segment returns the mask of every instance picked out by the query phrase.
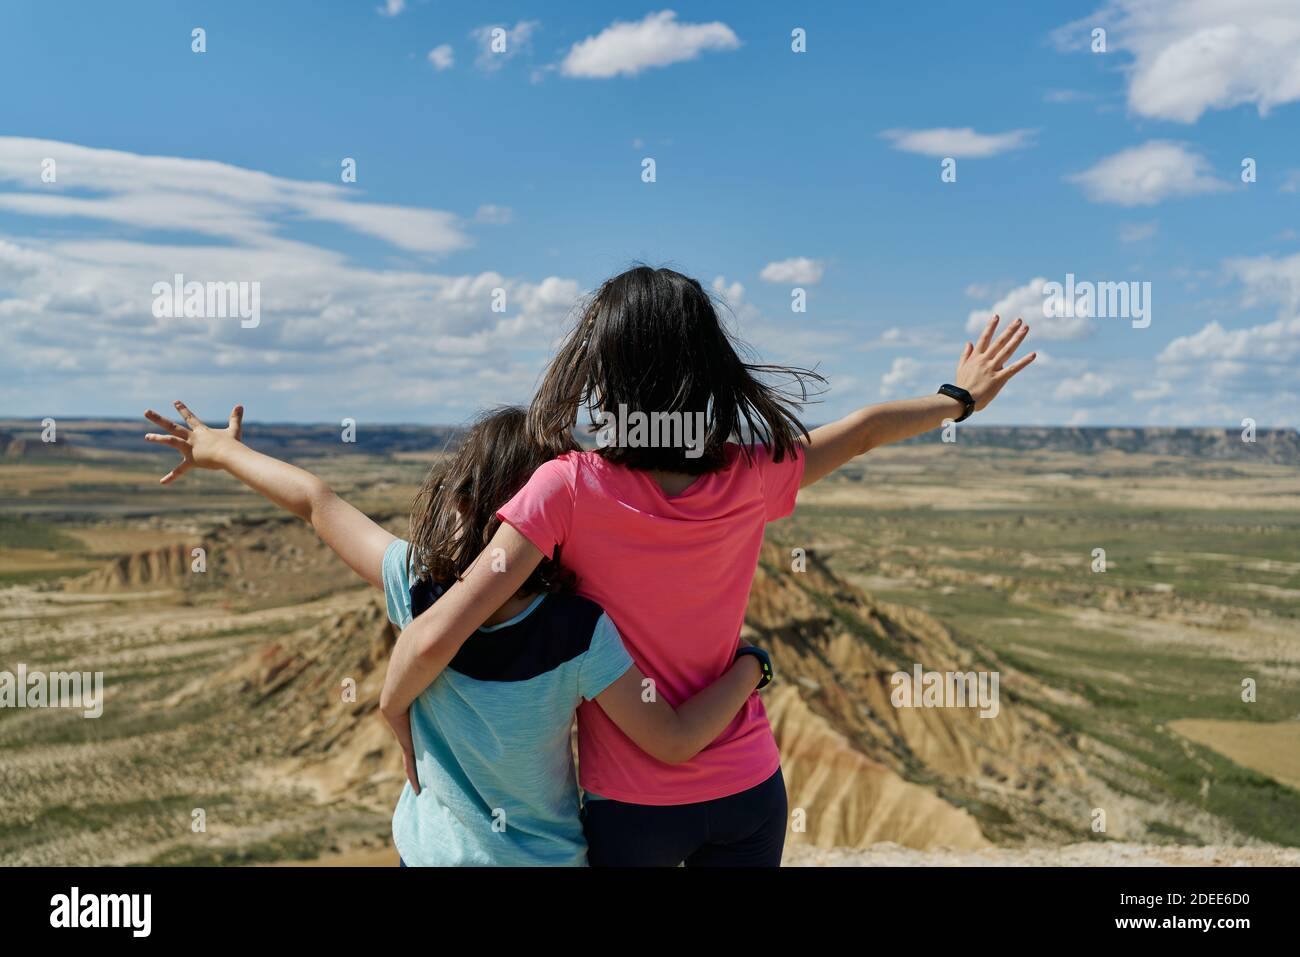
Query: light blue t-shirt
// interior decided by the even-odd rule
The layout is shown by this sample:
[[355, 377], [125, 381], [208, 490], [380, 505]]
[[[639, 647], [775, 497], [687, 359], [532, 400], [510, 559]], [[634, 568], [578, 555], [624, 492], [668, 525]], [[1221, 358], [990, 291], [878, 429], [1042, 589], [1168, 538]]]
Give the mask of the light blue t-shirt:
[[[579, 816], [579, 794], [572, 760], [571, 727], [578, 702], [596, 697], [633, 665], [617, 630], [598, 605], [576, 595], [542, 595], [515, 617], [498, 625], [482, 627], [470, 637], [447, 669], [414, 701], [409, 712], [421, 794], [406, 783], [394, 813], [393, 840], [404, 863], [413, 866], [515, 865], [586, 865], [586, 844]], [[413, 620], [407, 541], [396, 540], [386, 549], [382, 574], [389, 619], [402, 630]]]

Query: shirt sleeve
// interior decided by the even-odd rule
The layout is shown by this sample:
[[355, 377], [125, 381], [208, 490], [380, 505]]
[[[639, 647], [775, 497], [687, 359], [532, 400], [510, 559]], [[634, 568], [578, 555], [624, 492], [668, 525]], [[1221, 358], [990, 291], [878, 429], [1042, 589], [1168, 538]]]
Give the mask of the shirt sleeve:
[[794, 452], [785, 456], [780, 462], [774, 462], [771, 450], [760, 442], [751, 448], [754, 465], [760, 473], [766, 508], [766, 520], [770, 522], [790, 515], [794, 510], [797, 496], [804, 473], [805, 457], [803, 447], [797, 443]]
[[573, 521], [575, 488], [574, 482], [576, 465], [568, 456], [546, 462], [536, 470], [522, 489], [497, 512], [497, 516], [525, 536], [548, 558], [554, 557], [556, 546], [564, 544]]
[[384, 554], [381, 569], [383, 587], [389, 620], [399, 628], [405, 629], [412, 620], [409, 573], [407, 558], [409, 543], [401, 539], [395, 539], [387, 548]]
[[589, 648], [583, 655], [579, 667], [578, 683], [580, 696], [587, 700], [594, 699], [633, 666], [633, 661], [623, 645], [620, 633], [606, 614], [602, 614], [596, 623]]

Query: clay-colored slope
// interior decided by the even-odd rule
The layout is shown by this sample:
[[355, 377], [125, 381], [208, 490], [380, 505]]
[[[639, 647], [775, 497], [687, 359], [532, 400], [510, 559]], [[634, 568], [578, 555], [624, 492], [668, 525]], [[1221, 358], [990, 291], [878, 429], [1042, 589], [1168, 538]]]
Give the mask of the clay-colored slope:
[[386, 666], [396, 635], [377, 596], [357, 591], [354, 608], [334, 616], [321, 627], [284, 635], [219, 675], [200, 678], [166, 702], [173, 706], [218, 684], [228, 687], [237, 706], [254, 712], [262, 728], [272, 731], [279, 744], [270, 755], [272, 774], [311, 788], [322, 802], [344, 799], [388, 813], [397, 799], [402, 777], [400, 755], [377, 710]]
[[949, 847], [968, 851], [989, 845], [974, 818], [920, 786], [903, 780], [899, 775], [863, 754], [809, 708], [793, 685], [786, 685], [773, 692], [766, 705], [780, 748], [792, 819], [791, 843], [805, 840], [820, 847], [865, 847], [883, 840], [912, 848]]
[[[1056, 815], [1085, 820], [1080, 789], [1086, 778], [1079, 756], [1062, 730], [1047, 716], [1017, 701], [1015, 693], [1034, 686], [1030, 680], [985, 654], [958, 646], [942, 625], [924, 613], [879, 602], [835, 577], [810, 553], [803, 571], [792, 571], [789, 550], [767, 544], [753, 586], [746, 624], [754, 641], [773, 649], [781, 678], [796, 687], [805, 705], [855, 752], [870, 758], [906, 780], [939, 787], [944, 798], [995, 809], [985, 820], [999, 822], [1001, 832], [986, 837], [1025, 836], [1059, 837], [1046, 821]], [[890, 700], [892, 674], [910, 670], [918, 663], [927, 671], [996, 671], [999, 676], [999, 709], [996, 717], [982, 718], [976, 708], [896, 708]]]
[[117, 557], [100, 568], [65, 583], [64, 590], [71, 593], [86, 594], [107, 594], [140, 589], [176, 589], [184, 586], [191, 567], [191, 546], [176, 544]]
[[[216, 602], [228, 607], [267, 607], [307, 601], [359, 584], [356, 576], [321, 543], [309, 525], [294, 518], [278, 517], [259, 520], [243, 520], [211, 529], [190, 543], [169, 545], [118, 557], [97, 570], [64, 583], [66, 592], [81, 594], [113, 594], [140, 591], [175, 590], [192, 602]], [[202, 556], [194, 556], [194, 548], [203, 548]]]
[[[792, 808], [803, 809], [805, 828], [792, 831], [792, 841], [857, 848], [885, 840], [913, 848], [975, 849], [1008, 836], [1060, 837], [1047, 825], [1063, 794], [1078, 794], [1082, 771], [1069, 743], [1046, 717], [1020, 704], [1004, 691], [1018, 678], [1001, 668], [1003, 693], [997, 718], [982, 719], [971, 709], [896, 709], [890, 702], [889, 676], [918, 662], [932, 671], [998, 668], [958, 645], [941, 625], [923, 614], [879, 603], [836, 578], [812, 555], [804, 572], [786, 571], [789, 553], [768, 544], [754, 581], [747, 620], [753, 638], [773, 651], [780, 679], [766, 698], [783, 759]], [[321, 625], [281, 633], [252, 656], [173, 695], [171, 704], [225, 685], [235, 707], [252, 714], [275, 743], [268, 751], [270, 776], [312, 787], [321, 802], [347, 802], [388, 813], [401, 785], [400, 759], [376, 708], [393, 635], [377, 595], [358, 589], [343, 611]], [[205, 535], [209, 566], [205, 577], [191, 572], [189, 546], [175, 546], [116, 562], [76, 582], [69, 590], [88, 591], [175, 586], [190, 601], [288, 605], [356, 582], [301, 523], [291, 521], [235, 523]], [[344, 695], [344, 681], [355, 682], [355, 699]]]

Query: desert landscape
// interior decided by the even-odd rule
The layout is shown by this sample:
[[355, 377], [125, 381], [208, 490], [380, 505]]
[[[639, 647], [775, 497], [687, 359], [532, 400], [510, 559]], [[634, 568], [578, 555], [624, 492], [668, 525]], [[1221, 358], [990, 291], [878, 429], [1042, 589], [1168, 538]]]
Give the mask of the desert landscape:
[[[1300, 864], [1300, 444], [1294, 431], [1261, 431], [1255, 444], [1223, 430], [967, 428], [950, 444], [933, 436], [869, 454], [802, 496], [796, 516], [771, 526], [749, 603], [748, 637], [773, 651], [779, 677], [764, 699], [782, 751], [792, 818], [787, 865]], [[0, 709], [0, 864], [392, 864], [389, 817], [403, 778], [397, 752], [375, 709], [393, 634], [375, 594], [320, 545], [308, 526], [279, 514], [225, 476], [194, 472], [172, 488], [157, 487], [168, 457], [144, 446], [142, 421], [59, 421], [58, 442], [41, 442], [39, 420], [0, 420], [0, 670], [104, 672], [103, 716], [58, 709]], [[351, 501], [402, 534], [410, 495], [455, 430], [414, 426], [360, 428], [356, 444], [342, 444], [334, 427], [248, 424], [248, 443], [320, 473]], [[991, 672], [1000, 676], [999, 712], [984, 719], [972, 708], [897, 708], [891, 701], [891, 675], [913, 669]]]

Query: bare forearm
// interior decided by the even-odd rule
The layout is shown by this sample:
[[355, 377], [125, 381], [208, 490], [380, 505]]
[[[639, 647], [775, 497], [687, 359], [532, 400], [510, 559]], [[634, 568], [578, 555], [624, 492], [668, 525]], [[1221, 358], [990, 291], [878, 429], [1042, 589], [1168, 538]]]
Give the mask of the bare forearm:
[[[963, 403], [940, 393], [919, 398], [879, 404], [864, 408], [838, 421], [813, 430], [805, 444], [805, 465], [801, 488], [811, 485], [853, 458], [875, 448], [911, 437], [938, 427], [947, 419], [959, 419], [965, 410]], [[993, 338], [1000, 319], [995, 315], [985, 327], [977, 343], [967, 343], [959, 360], [954, 384], [968, 393], [976, 411], [982, 410], [991, 402], [1010, 379], [1034, 360], [1035, 353], [1006, 365], [1028, 333], [1028, 326], [1018, 319], [994, 343]]]
[[[434, 681], [454, 656], [454, 650], [444, 655], [439, 654], [439, 644], [428, 640], [431, 622], [424, 622], [422, 615], [400, 635], [391, 655], [380, 700], [381, 713], [390, 717], [404, 713], [421, 693]], [[458, 650], [465, 638], [450, 643]]]
[[945, 395], [937, 394], [910, 399], [893, 401], [866, 407], [847, 417], [861, 454], [878, 447], [907, 439], [939, 427], [947, 419], [955, 419], [961, 416], [963, 409], [960, 402]]
[[676, 708], [677, 720], [673, 735], [674, 747], [679, 761], [689, 760], [715, 740], [733, 719], [756, 689], [761, 676], [761, 669], [756, 658], [746, 654], [733, 664], [723, 676]]
[[839, 420], [813, 430], [805, 447], [805, 467], [802, 482], [803, 488], [814, 483], [852, 459], [882, 445], [903, 440], [940, 426], [945, 419], [961, 417], [962, 409], [961, 402], [943, 395], [937, 394], [920, 398], [888, 402], [863, 408]]
[[222, 452], [219, 459], [221, 467], [250, 488], [269, 500], [311, 523], [314, 510], [323, 506], [334, 497], [327, 485], [316, 475], [285, 462], [255, 451], [240, 443], [232, 442]]
[[160, 481], [167, 485], [194, 467], [227, 471], [254, 491], [313, 525], [323, 541], [366, 581], [382, 588], [382, 560], [395, 536], [334, 494], [321, 479], [309, 472], [248, 448], [241, 442], [243, 406], [235, 406], [226, 429], [211, 429], [180, 401], [174, 403], [190, 428], [186, 429], [152, 410], [146, 410], [145, 418], [167, 430], [167, 434], [151, 433], [145, 439], [177, 449], [184, 460]]
[[757, 687], [763, 671], [754, 655], [741, 656], [717, 681], [674, 708], [661, 696], [644, 697], [645, 685], [651, 680], [638, 668], [633, 666], [594, 699], [622, 731], [644, 751], [659, 760], [672, 765], [688, 761], [719, 737]]

